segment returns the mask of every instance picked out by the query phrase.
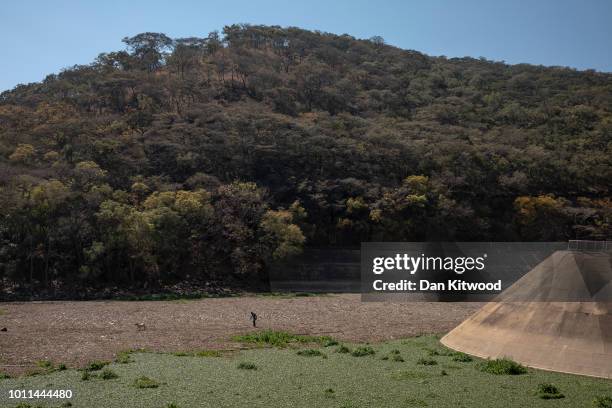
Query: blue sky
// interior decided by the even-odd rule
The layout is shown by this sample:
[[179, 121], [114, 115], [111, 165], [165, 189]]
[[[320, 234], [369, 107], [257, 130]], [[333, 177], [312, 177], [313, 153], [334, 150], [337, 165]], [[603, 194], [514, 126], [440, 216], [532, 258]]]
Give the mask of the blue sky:
[[120, 38], [146, 31], [164, 32], [172, 37], [204, 35], [227, 24], [244, 23], [295, 26], [366, 38], [381, 35], [389, 44], [434, 55], [484, 57], [508, 62], [566, 66], [612, 72], [612, 0], [423, 0], [419, 1], [403, 0], [352, 1], [336, 0], [268, 1], [264, 0], [200, 1], [120, 1], [110, 0], [88, 1], [37, 1], [21, 0], [4, 2], [0, 8], [0, 34], [4, 40], [0, 62], [0, 92], [18, 84], [42, 80], [47, 74], [57, 72], [64, 67], [91, 62], [99, 53], [124, 48]]

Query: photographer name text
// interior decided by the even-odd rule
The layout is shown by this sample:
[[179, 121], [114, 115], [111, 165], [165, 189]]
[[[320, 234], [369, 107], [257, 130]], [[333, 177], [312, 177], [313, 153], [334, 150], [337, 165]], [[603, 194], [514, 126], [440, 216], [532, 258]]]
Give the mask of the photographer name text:
[[433, 291], [437, 292], [444, 291], [501, 291], [502, 285], [502, 281], [490, 282], [468, 282], [461, 280], [449, 280], [445, 282], [433, 282], [423, 279], [417, 281], [409, 280], [402, 280], [394, 282], [385, 282], [382, 280], [377, 280], [373, 281], [373, 289], [376, 291]]

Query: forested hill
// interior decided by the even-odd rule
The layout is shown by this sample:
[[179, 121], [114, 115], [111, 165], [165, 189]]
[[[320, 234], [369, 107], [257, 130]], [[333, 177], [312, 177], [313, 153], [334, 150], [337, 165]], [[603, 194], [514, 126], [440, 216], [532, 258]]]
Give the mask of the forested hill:
[[298, 252], [302, 246], [353, 246], [368, 240], [534, 240], [599, 239], [612, 237], [612, 74], [555, 67], [507, 64], [480, 59], [432, 57], [386, 45], [379, 36], [366, 40], [292, 28], [235, 25], [201, 38], [172, 39], [163, 34], [145, 33], [124, 39], [126, 50], [104, 53], [89, 65], [74, 66], [39, 83], [19, 86], [0, 95], [0, 273], [5, 279], [47, 282], [58, 280], [154, 282], [195, 276], [217, 278], [230, 274], [252, 274], [263, 271], [268, 261]]

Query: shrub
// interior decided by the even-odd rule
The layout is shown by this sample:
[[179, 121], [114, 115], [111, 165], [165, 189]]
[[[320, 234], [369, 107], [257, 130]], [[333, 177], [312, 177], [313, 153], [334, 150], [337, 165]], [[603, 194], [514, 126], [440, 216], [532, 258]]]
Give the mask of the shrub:
[[351, 353], [351, 349], [344, 345], [340, 345], [336, 350], [337, 353]]
[[292, 342], [298, 342], [300, 337], [289, 333], [280, 331], [265, 330], [258, 332], [240, 336], [234, 336], [233, 340], [247, 343], [264, 344], [279, 347], [283, 347]]
[[488, 360], [479, 366], [480, 370], [487, 373], [498, 375], [519, 375], [527, 373], [527, 369], [522, 365], [511, 360], [507, 358], [501, 358], [503, 359]]
[[115, 372], [108, 368], [106, 368], [101, 372], [100, 377], [101, 378], [104, 380], [106, 380], [118, 378], [118, 376]]
[[332, 388], [328, 388], [324, 390], [324, 395], [329, 398], [333, 398], [335, 393], [335, 392]]
[[257, 366], [253, 363], [251, 362], [240, 362], [237, 367], [238, 369], [251, 370], [257, 370]]
[[389, 354], [382, 357], [381, 356], [381, 360], [385, 360], [385, 361], [389, 360], [397, 362], [404, 362], [404, 360], [400, 353], [399, 349], [394, 349], [389, 352]]
[[325, 356], [325, 354], [319, 350], [315, 349], [303, 349], [305, 350], [300, 350], [295, 354], [302, 356], [310, 357], [319, 356]]
[[540, 383], [538, 386], [537, 391], [540, 393], [544, 393], [555, 394], [559, 393], [559, 389], [554, 385], [550, 383]]
[[86, 381], [90, 380], [91, 376], [90, 372], [86, 370], [85, 369], [82, 373], [81, 378], [82, 381]]
[[597, 396], [593, 401], [593, 406], [597, 408], [612, 408], [612, 397], [606, 396]]
[[422, 365], [431, 366], [436, 365], [439, 363], [435, 360], [430, 358], [419, 358], [421, 359], [417, 360], [417, 364]]
[[376, 354], [373, 348], [369, 346], [363, 346], [357, 348], [352, 351], [351, 355], [355, 357], [359, 357]]
[[38, 367], [49, 370], [53, 369], [53, 364], [51, 361], [47, 360], [41, 360], [37, 362]]
[[127, 364], [133, 361], [130, 355], [130, 352], [128, 351], [124, 351], [119, 353], [118, 353], [116, 358], [115, 361], [117, 363], [123, 364]]
[[110, 363], [107, 361], [92, 361], [87, 365], [86, 370], [91, 371], [96, 371], [100, 370], [104, 367]]
[[453, 354], [452, 361], [461, 362], [469, 362], [473, 361], [473, 358], [465, 353], [457, 352]]
[[449, 356], [455, 353], [448, 349], [444, 348], [427, 348], [425, 349], [427, 352], [428, 356], [432, 357], [435, 356]]
[[57, 368], [58, 371], [63, 371], [67, 369], [67, 366], [64, 364], [62, 363], [58, 365]]
[[232, 340], [245, 343], [252, 343], [260, 345], [268, 345], [278, 347], [285, 347], [291, 343], [310, 343], [327, 344], [332, 343], [336, 340], [328, 336], [313, 336], [297, 335], [282, 331], [265, 330], [261, 331], [232, 337]]
[[158, 388], [160, 384], [155, 380], [145, 376], [142, 376], [133, 381], [132, 385], [137, 388], [143, 389], [154, 388]]
[[10, 375], [6, 373], [2, 372], [0, 372], [0, 380], [5, 379], [9, 379], [10, 377]]
[[399, 362], [404, 362], [404, 360], [401, 355], [397, 354], [393, 354], [391, 358], [392, 361]]
[[536, 393], [537, 396], [542, 399], [557, 399], [564, 398], [564, 396], [555, 385], [548, 383], [542, 383], [538, 385]]
[[326, 347], [334, 346], [339, 344], [338, 341], [337, 341], [333, 339], [328, 339], [323, 342], [323, 346]]

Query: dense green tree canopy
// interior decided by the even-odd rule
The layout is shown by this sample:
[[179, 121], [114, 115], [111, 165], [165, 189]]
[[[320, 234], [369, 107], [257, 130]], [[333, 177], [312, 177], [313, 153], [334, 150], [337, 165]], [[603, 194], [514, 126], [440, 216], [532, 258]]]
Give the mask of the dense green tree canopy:
[[250, 275], [262, 273], [270, 261], [297, 253], [302, 246], [352, 246], [366, 240], [533, 240], [600, 239], [612, 237], [612, 74], [553, 67], [507, 64], [480, 59], [432, 57], [386, 45], [380, 36], [365, 40], [292, 28], [233, 25], [202, 38], [172, 39], [161, 33], [145, 33], [124, 39], [126, 50], [101, 54], [92, 64], [70, 68], [39, 83], [19, 86], [0, 95], [0, 274], [8, 279], [46, 281], [54, 279], [147, 282], [201, 276]]

